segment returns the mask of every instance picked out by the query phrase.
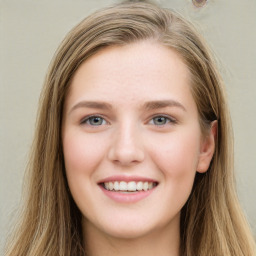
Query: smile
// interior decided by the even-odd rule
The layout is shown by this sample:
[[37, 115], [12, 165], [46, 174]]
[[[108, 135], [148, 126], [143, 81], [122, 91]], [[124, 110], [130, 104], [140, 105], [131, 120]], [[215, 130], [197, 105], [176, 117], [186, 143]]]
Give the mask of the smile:
[[131, 181], [127, 182], [123, 181], [112, 181], [110, 182], [105, 182], [100, 184], [105, 188], [103, 189], [105, 189], [109, 191], [120, 192], [125, 192], [129, 193], [130, 192], [147, 191], [153, 189], [157, 184], [156, 182], [140, 181]]
[[156, 188], [159, 184], [159, 182], [150, 178], [138, 176], [113, 175], [115, 176], [108, 177], [98, 182], [99, 187], [105, 196], [106, 196], [117, 203], [136, 203], [148, 197], [156, 191]]

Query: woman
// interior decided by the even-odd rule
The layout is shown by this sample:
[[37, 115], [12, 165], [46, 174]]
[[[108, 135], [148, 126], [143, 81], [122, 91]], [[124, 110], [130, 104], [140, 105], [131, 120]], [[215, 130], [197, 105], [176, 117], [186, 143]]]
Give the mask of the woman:
[[42, 95], [38, 122], [29, 169], [28, 197], [15, 235], [9, 246], [8, 255], [159, 255], [214, 256], [218, 255], [233, 256], [255, 255], [254, 241], [237, 199], [233, 178], [233, 151], [231, 126], [222, 81], [207, 47], [193, 27], [172, 11], [139, 1], [120, 4], [97, 12], [85, 19], [69, 33], [58, 50], [49, 70]]

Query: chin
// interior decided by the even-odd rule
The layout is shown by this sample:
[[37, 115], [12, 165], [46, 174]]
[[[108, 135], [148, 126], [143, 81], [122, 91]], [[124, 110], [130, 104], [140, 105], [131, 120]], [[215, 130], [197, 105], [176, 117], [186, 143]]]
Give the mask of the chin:
[[151, 222], [151, 223], [143, 218], [136, 219], [131, 216], [127, 220], [127, 215], [122, 217], [121, 215], [117, 217], [113, 215], [111, 219], [110, 218], [102, 219], [99, 223], [98, 221], [92, 222], [87, 219], [83, 219], [83, 225], [86, 231], [90, 231], [95, 234], [106, 236], [111, 238], [120, 239], [135, 239], [146, 236], [146, 235], [151, 233], [155, 229], [155, 225]]
[[119, 227], [115, 228], [112, 227], [106, 230], [108, 236], [115, 238], [122, 239], [137, 239], [141, 237], [143, 237], [151, 233], [152, 231], [152, 229], [148, 227], [148, 228], [144, 226], [143, 228], [137, 227], [139, 226], [133, 227], [131, 226], [127, 227], [117, 226]]

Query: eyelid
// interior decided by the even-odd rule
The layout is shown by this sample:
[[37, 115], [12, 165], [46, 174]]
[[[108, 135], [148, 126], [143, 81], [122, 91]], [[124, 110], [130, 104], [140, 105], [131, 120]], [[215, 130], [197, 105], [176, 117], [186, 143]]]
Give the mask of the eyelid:
[[150, 118], [149, 123], [152, 121], [154, 120], [152, 119], [159, 117], [163, 117], [169, 120], [170, 121], [162, 125], [157, 125], [153, 123], [152, 125], [157, 126], [159, 127], [164, 126], [170, 123], [174, 125], [175, 124], [177, 124], [177, 120], [174, 118], [168, 115], [164, 114], [158, 114], [154, 115], [154, 116]]
[[[99, 114], [93, 114], [86, 116], [81, 119], [80, 122], [81, 125], [87, 125], [93, 127], [102, 126], [108, 124], [109, 124], [109, 123], [104, 116], [103, 116]], [[87, 121], [91, 118], [93, 117], [100, 118], [102, 118], [106, 123], [107, 124], [100, 125], [96, 125], [94, 126], [86, 123], [86, 121]]]
[[[82, 125], [87, 125], [91, 127], [95, 127], [99, 126], [108, 125], [110, 124], [104, 116], [100, 114], [92, 114], [87, 116], [86, 116], [81, 119], [79, 123]], [[151, 125], [159, 127], [167, 125], [171, 123], [172, 125], [177, 124], [177, 120], [169, 115], [165, 114], [155, 114], [154, 116], [150, 117], [149, 121], [146, 122], [149, 123]], [[97, 117], [101, 118], [106, 122], [105, 124], [95, 125], [91, 125], [86, 123], [91, 117]], [[163, 117], [167, 119], [169, 121], [162, 125], [157, 125], [153, 123], [151, 123], [155, 117], [156, 118], [158, 117]]]

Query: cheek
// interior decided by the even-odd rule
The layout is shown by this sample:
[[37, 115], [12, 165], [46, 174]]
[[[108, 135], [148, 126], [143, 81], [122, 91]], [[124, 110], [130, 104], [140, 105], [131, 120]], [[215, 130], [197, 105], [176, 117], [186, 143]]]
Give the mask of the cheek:
[[92, 200], [94, 197], [92, 186], [93, 186], [93, 175], [98, 166], [102, 159], [104, 149], [104, 145], [99, 140], [94, 138], [92, 141], [92, 136], [87, 136], [83, 133], [78, 131], [71, 131], [66, 131], [63, 137], [63, 147], [65, 166], [68, 184], [73, 198], [75, 201], [78, 207], [85, 217], [89, 215], [88, 209], [93, 209], [94, 205]]
[[193, 133], [185, 134], [179, 134], [171, 135], [163, 140], [162, 143], [155, 144], [155, 146], [151, 146], [152, 149], [151, 152], [152, 157], [154, 157], [156, 162], [161, 166], [164, 173], [169, 174], [177, 175], [188, 172], [192, 171], [196, 171], [196, 168], [199, 157], [200, 147], [200, 138]]
[[103, 155], [103, 150], [104, 146], [101, 141], [94, 138], [90, 141], [90, 136], [84, 136], [84, 134], [79, 135], [79, 132], [73, 133], [75, 132], [67, 132], [63, 139], [63, 144], [64, 158], [66, 170], [68, 176], [72, 173], [79, 173], [83, 175], [87, 175], [91, 173], [96, 167]]
[[151, 140], [153, 144], [149, 145], [151, 158], [153, 163], [161, 175], [162, 175], [161, 184], [162, 193], [160, 211], [162, 214], [161, 218], [163, 222], [178, 214], [187, 201], [191, 192], [194, 182], [199, 154], [200, 138], [196, 137], [196, 133], [190, 132], [178, 133], [169, 134], [164, 139]]
[[175, 136], [172, 135], [165, 139], [162, 144], [154, 147], [154, 151], [151, 151], [151, 155], [153, 160], [157, 167], [162, 173], [165, 178], [165, 180], [168, 185], [168, 189], [176, 193], [180, 192], [181, 196], [183, 194], [185, 197], [189, 195], [193, 185], [196, 172], [197, 165], [199, 158], [200, 141], [199, 137], [192, 133], [184, 134], [175, 134]]

